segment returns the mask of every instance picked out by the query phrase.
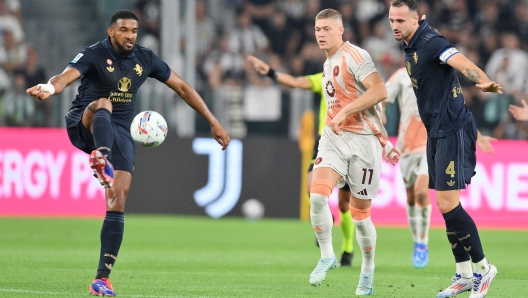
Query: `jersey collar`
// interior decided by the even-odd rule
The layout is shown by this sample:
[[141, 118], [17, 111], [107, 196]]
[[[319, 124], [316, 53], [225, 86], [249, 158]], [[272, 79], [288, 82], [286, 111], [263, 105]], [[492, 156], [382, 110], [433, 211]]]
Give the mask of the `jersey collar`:
[[132, 58], [135, 56], [133, 51], [129, 54], [127, 56], [123, 56], [118, 53], [113, 47], [110, 40], [110, 37], [107, 37], [105, 41], [106, 46], [113, 60], [116, 60], [122, 58]]
[[429, 26], [427, 22], [425, 20], [421, 20], [418, 22], [420, 25], [418, 29], [417, 29], [412, 38], [410, 42], [406, 46], [405, 41], [403, 41], [404, 47], [404, 49], [407, 49], [412, 48], [413, 45], [416, 40], [422, 31], [428, 26]]

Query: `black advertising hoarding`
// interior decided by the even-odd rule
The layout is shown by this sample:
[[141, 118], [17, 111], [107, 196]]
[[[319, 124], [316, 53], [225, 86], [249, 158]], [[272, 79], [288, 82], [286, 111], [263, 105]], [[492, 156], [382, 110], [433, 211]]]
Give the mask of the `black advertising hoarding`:
[[259, 137], [248, 137], [242, 140], [233, 140], [226, 151], [222, 151], [214, 139], [210, 138], [169, 138], [159, 147], [151, 149], [136, 147], [136, 161], [132, 185], [127, 201], [126, 213], [153, 213], [207, 215], [216, 218], [224, 216], [241, 216], [240, 205], [251, 197], [259, 200], [265, 205], [265, 217], [288, 218], [299, 218], [300, 178], [301, 158], [297, 143], [285, 138]]

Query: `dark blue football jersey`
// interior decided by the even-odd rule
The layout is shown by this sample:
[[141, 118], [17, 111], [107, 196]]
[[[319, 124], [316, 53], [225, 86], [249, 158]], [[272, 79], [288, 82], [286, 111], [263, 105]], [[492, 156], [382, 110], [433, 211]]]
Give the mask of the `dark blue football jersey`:
[[419, 21], [420, 26], [407, 46], [404, 42], [405, 60], [405, 65], [412, 82], [413, 89], [417, 98], [419, 113], [428, 133], [428, 137], [437, 138], [444, 137], [454, 133], [473, 120], [473, 116], [465, 104], [461, 87], [456, 75], [456, 70], [439, 59], [442, 54], [444, 62], [452, 55], [457, 53], [452, 44], [428, 25], [426, 21]]
[[136, 44], [132, 52], [127, 56], [122, 56], [115, 51], [109, 38], [86, 47], [68, 65], [78, 70], [81, 74], [81, 84], [78, 89], [78, 94], [72, 103], [72, 108], [85, 108], [92, 102], [100, 98], [107, 98], [113, 103], [112, 122], [128, 126], [132, 120], [137, 91], [146, 80], [148, 76], [165, 83], [170, 77], [171, 71], [167, 64], [158, 57], [149, 49]]

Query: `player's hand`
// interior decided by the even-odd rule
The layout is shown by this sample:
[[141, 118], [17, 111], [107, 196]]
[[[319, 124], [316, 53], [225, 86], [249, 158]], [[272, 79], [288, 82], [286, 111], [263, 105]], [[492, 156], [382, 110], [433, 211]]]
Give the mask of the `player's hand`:
[[224, 150], [228, 147], [230, 140], [230, 138], [226, 130], [219, 124], [216, 125], [211, 127], [211, 132], [215, 140], [221, 145], [222, 145], [222, 150]]
[[246, 60], [253, 65], [254, 69], [259, 73], [263, 75], [265, 75], [269, 72], [270, 68], [270, 66], [266, 63], [259, 59], [251, 55], [247, 57]]
[[28, 94], [35, 97], [40, 100], [44, 100], [50, 97], [51, 95], [51, 93], [46, 91], [41, 90], [41, 86], [37, 85], [36, 86], [26, 89], [27, 94]]
[[384, 148], [383, 146], [383, 151], [382, 155], [384, 160], [394, 166], [395, 165], [399, 162], [400, 157], [400, 153], [393, 145], [388, 139]]
[[517, 106], [513, 105], [509, 105], [509, 111], [516, 120], [521, 121], [528, 121], [528, 106], [525, 100], [524, 99], [521, 101], [522, 107]]
[[492, 137], [483, 135], [479, 132], [477, 138], [477, 144], [480, 149], [485, 153], [490, 154], [495, 154], [495, 152], [491, 143], [492, 142], [497, 141], [497, 139]]
[[484, 92], [495, 92], [501, 94], [503, 94], [501, 85], [495, 82], [487, 82], [489, 83], [477, 84], [475, 85], [477, 88]]
[[344, 121], [346, 117], [346, 116], [344, 113], [340, 112], [331, 120], [330, 125], [330, 126], [333, 132], [338, 135], [342, 135], [341, 129], [339, 128], [340, 126]]

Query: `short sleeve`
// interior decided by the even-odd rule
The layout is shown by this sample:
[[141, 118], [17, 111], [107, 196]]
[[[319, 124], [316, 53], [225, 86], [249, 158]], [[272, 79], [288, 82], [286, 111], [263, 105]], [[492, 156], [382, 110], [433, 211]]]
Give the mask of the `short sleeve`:
[[322, 91], [322, 73], [317, 73], [319, 74], [310, 75], [306, 76], [311, 85], [311, 91], [314, 92], [318, 93]]
[[359, 82], [363, 82], [369, 75], [375, 72], [378, 72], [373, 61], [371, 57], [368, 52], [364, 51], [359, 52], [355, 52], [352, 54], [350, 54], [354, 56], [348, 56], [347, 60], [348, 59], [347, 63], [349, 71], [354, 75]]
[[171, 70], [169, 66], [166, 63], [153, 53], [152, 54], [152, 66], [151, 71], [148, 76], [156, 79], [161, 82], [165, 83], [170, 78]]
[[448, 40], [441, 36], [435, 36], [430, 39], [424, 46], [425, 49], [429, 59], [438, 61], [440, 64], [440, 57], [445, 50], [450, 48], [454, 48], [454, 45], [449, 42]]
[[70, 61], [69, 66], [74, 68], [78, 70], [80, 72], [81, 76], [86, 74], [92, 67], [92, 65], [95, 59], [95, 54], [92, 50], [85, 48], [84, 50], [79, 53]]

